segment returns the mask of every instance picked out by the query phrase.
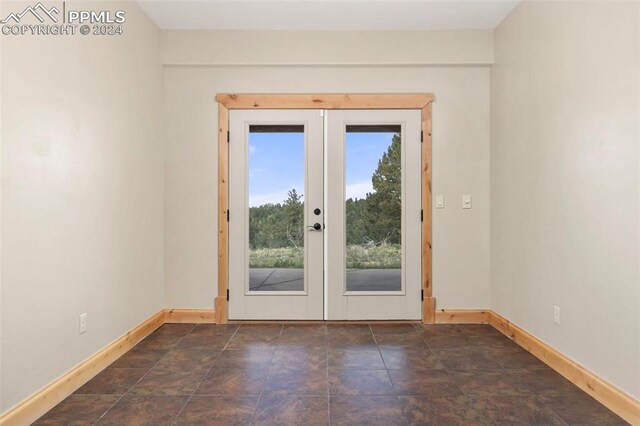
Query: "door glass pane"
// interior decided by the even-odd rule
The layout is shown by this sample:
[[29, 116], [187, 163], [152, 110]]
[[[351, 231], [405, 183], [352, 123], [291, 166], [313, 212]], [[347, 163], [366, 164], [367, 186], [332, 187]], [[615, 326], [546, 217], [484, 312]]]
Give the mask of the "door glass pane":
[[249, 134], [249, 286], [250, 291], [262, 292], [271, 291], [304, 291], [304, 202], [305, 150], [304, 125], [250, 125]]
[[347, 125], [346, 130], [345, 200], [346, 224], [346, 291], [401, 291], [401, 264], [402, 260], [401, 239], [402, 196], [401, 185], [401, 125]]

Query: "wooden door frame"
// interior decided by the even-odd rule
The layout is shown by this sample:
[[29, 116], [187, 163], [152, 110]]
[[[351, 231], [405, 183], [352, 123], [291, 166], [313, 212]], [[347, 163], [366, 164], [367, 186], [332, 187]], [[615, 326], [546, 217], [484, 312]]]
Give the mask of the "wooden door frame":
[[228, 184], [229, 168], [228, 146], [229, 128], [229, 111], [233, 109], [420, 109], [422, 113], [422, 202], [423, 215], [422, 228], [422, 288], [423, 292], [422, 313], [422, 322], [426, 324], [435, 324], [435, 300], [433, 296], [432, 273], [432, 104], [435, 97], [431, 94], [217, 94], [216, 99], [218, 106], [218, 292], [215, 302], [215, 318], [217, 324], [226, 324], [228, 320], [228, 283], [229, 255], [228, 251], [229, 233], [228, 222], [229, 188]]

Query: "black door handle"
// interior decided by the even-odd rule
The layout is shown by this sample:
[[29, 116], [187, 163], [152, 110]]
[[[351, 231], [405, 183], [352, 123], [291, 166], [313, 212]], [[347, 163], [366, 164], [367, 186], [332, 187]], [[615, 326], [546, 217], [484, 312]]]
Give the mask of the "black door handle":
[[317, 231], [321, 230], [322, 226], [320, 223], [315, 223], [311, 226], [307, 226], [307, 228], [313, 229]]

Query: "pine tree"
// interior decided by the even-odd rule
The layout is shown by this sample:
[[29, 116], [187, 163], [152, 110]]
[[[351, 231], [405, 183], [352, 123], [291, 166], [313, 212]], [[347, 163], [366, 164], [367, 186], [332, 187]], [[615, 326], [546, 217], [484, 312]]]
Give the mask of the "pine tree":
[[297, 248], [303, 246], [304, 240], [304, 205], [302, 200], [303, 196], [297, 193], [296, 189], [288, 190], [288, 199], [283, 203], [284, 217], [284, 221], [283, 226], [286, 237], [290, 244]]
[[368, 195], [365, 211], [365, 231], [369, 240], [378, 243], [385, 242], [395, 244], [400, 243], [401, 235], [401, 142], [400, 134], [393, 135], [391, 144], [378, 163], [377, 169], [372, 176], [372, 185], [375, 192]]

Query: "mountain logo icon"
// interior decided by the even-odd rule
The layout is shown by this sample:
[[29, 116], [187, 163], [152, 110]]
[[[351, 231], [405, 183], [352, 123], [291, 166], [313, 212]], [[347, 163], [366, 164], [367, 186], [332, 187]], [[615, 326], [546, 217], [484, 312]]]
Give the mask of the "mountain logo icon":
[[0, 21], [1, 24], [5, 24], [11, 21], [18, 23], [20, 22], [22, 18], [29, 14], [34, 16], [42, 23], [46, 22], [43, 16], [47, 17], [57, 24], [58, 20], [54, 15], [59, 13], [59, 10], [55, 7], [50, 8], [52, 9], [47, 9], [42, 3], [38, 2], [35, 6], [28, 5], [22, 12], [18, 13], [11, 13], [4, 19]]

